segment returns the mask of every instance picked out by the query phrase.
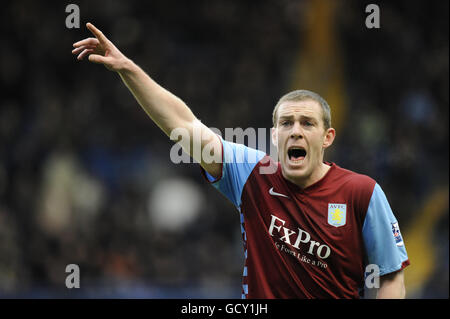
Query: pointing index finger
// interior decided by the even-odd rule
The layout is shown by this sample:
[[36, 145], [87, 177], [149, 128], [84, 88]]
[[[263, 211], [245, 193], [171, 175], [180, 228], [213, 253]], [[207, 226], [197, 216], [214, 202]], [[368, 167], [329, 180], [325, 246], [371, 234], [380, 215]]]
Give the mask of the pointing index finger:
[[99, 41], [100, 43], [105, 44], [107, 41], [107, 39], [102, 32], [98, 29], [91, 23], [88, 22], [86, 25], [86, 26], [93, 34]]

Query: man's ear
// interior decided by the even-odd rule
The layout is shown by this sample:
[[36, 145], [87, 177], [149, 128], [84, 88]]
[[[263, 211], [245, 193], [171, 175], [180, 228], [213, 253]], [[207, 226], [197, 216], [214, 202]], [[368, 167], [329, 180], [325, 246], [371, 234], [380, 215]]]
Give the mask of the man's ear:
[[278, 149], [278, 142], [277, 129], [274, 127], [272, 127], [271, 134], [272, 132], [271, 136], [273, 145], [277, 147]]
[[324, 149], [327, 148], [332, 145], [333, 142], [335, 138], [336, 134], [336, 132], [334, 128], [328, 128], [324, 137], [323, 147]]

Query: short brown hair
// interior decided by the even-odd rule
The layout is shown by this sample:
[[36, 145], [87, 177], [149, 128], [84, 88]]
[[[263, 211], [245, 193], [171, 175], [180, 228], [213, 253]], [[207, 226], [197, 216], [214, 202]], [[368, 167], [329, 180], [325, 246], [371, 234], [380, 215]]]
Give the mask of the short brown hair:
[[276, 127], [277, 125], [277, 114], [278, 108], [283, 102], [290, 101], [296, 101], [313, 100], [317, 102], [321, 105], [322, 109], [323, 117], [322, 116], [325, 129], [326, 130], [331, 127], [331, 112], [330, 107], [326, 101], [318, 94], [311, 91], [305, 90], [294, 90], [284, 95], [280, 98], [273, 111], [273, 126]]

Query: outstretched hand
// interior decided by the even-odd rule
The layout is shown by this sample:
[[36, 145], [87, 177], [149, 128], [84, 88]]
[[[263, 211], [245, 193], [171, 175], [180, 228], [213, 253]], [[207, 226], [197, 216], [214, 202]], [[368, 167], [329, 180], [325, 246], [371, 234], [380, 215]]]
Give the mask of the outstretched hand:
[[72, 50], [72, 54], [78, 54], [77, 59], [81, 60], [87, 55], [90, 62], [102, 64], [108, 69], [114, 71], [121, 71], [128, 59], [117, 49], [111, 41], [107, 39], [105, 35], [91, 23], [87, 23], [86, 26], [96, 38], [87, 38], [73, 44], [74, 49]]

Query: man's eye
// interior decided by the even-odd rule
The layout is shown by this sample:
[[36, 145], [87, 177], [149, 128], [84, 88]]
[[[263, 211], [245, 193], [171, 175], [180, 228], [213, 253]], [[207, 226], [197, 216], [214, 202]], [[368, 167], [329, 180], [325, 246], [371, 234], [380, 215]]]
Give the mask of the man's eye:
[[313, 123], [309, 121], [305, 121], [307, 122], [304, 122], [305, 126], [313, 126]]
[[290, 122], [288, 121], [285, 121], [281, 122], [282, 127], [283, 126], [287, 126], [290, 125]]

